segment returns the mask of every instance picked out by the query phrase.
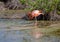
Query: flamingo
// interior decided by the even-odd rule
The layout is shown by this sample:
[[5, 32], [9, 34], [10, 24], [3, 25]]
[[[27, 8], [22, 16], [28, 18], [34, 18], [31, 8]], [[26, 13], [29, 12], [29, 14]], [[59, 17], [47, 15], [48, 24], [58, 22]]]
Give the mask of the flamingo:
[[28, 12], [28, 16], [30, 20], [31, 20], [36, 17], [37, 17], [42, 14], [43, 16], [42, 10], [33, 10], [32, 12]]

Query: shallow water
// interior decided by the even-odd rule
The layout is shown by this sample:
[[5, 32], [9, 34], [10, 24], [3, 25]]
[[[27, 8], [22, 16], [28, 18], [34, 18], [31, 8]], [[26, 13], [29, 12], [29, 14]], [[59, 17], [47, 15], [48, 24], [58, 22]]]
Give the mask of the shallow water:
[[60, 42], [60, 37], [49, 35], [45, 35], [45, 33], [42, 37], [36, 38], [34, 38], [32, 34], [31, 36], [31, 32], [35, 30], [30, 29], [26, 29], [16, 30], [18, 29], [14, 30], [15, 29], [12, 30], [12, 28], [11, 29], [11, 30], [6, 30], [6, 29], [10, 29], [10, 28], [7, 27], [12, 27], [15, 28], [15, 27], [24, 28], [30, 28], [34, 27], [34, 21], [29, 21], [18, 19], [0, 19], [0, 42]]

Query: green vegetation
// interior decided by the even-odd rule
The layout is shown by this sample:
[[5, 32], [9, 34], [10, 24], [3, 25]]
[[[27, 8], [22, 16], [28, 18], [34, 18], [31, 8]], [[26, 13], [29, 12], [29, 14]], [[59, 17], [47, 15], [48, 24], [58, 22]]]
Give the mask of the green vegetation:
[[49, 12], [50, 13], [52, 11], [57, 10], [55, 12], [59, 14], [60, 14], [60, 0], [34, 0], [36, 1], [28, 0], [20, 0], [20, 1], [24, 6], [25, 4], [29, 6], [30, 7], [24, 9], [27, 9], [32, 10], [37, 9], [41, 9], [45, 11], [45, 12]]
[[26, 1], [24, 0], [20, 0], [20, 1], [22, 5], [26, 3]]

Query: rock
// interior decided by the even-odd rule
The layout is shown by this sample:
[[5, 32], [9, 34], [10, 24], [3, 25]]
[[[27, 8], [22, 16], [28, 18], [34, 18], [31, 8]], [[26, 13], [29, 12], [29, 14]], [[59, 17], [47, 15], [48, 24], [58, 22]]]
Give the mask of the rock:
[[0, 11], [3, 10], [5, 10], [4, 3], [2, 2], [0, 2]]

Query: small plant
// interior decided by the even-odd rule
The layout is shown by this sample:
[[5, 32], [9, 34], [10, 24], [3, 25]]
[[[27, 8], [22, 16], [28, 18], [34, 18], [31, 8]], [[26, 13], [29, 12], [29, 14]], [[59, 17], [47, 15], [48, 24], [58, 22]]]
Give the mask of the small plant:
[[26, 0], [19, 0], [23, 6], [26, 2]]

